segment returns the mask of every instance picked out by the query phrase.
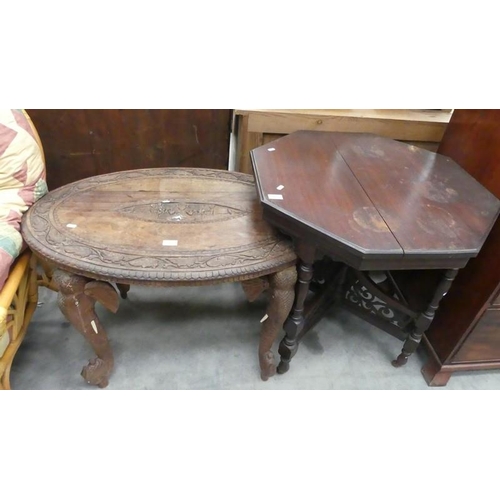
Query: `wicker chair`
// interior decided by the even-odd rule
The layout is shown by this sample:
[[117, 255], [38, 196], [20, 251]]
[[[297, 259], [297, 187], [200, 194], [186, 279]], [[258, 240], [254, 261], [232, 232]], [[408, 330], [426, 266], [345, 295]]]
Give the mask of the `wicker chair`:
[[0, 338], [4, 342], [8, 342], [8, 346], [0, 359], [0, 389], [10, 389], [10, 371], [14, 357], [25, 336], [27, 328], [37, 304], [38, 294], [38, 289], [35, 259], [29, 250], [25, 250], [21, 256], [15, 261], [8, 278], [0, 294]]
[[[37, 262], [35, 257], [29, 249], [25, 249], [14, 262], [10, 269], [8, 277], [0, 293], [0, 389], [10, 389], [10, 372], [14, 357], [25, 336], [30, 321], [38, 302], [38, 281], [42, 284], [48, 279], [43, 272], [39, 278], [37, 271]], [[37, 131], [27, 113], [23, 112], [31, 126], [43, 157], [43, 148]]]

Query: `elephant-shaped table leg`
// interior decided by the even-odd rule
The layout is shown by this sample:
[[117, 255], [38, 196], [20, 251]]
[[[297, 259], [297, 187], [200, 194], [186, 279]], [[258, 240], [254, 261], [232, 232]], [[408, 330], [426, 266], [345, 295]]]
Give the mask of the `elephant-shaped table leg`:
[[95, 304], [97, 300], [113, 313], [117, 311], [119, 302], [118, 295], [113, 286], [106, 282], [93, 280], [57, 269], [54, 273], [53, 278], [59, 289], [58, 304], [63, 314], [91, 345], [97, 356], [84, 367], [81, 374], [88, 383], [103, 388], [107, 386], [114, 362], [113, 355], [106, 333], [95, 312]]
[[259, 350], [259, 360], [261, 375], [261, 380], [266, 381], [270, 377], [274, 376], [276, 372], [276, 365], [272, 351], [272, 347], [291, 309], [294, 299], [294, 292], [297, 275], [295, 265], [265, 277], [247, 281], [243, 283], [243, 287], [248, 299], [252, 302], [264, 289], [269, 288], [269, 300], [265, 318], [263, 321], [260, 335]]

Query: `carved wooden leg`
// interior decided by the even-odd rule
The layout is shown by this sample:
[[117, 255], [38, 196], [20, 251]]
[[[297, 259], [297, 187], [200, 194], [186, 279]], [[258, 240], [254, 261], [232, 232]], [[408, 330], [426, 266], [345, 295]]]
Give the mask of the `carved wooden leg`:
[[54, 270], [53, 266], [43, 259], [40, 258], [39, 260], [41, 272], [37, 277], [38, 285], [46, 287], [53, 291], [57, 291], [57, 286], [53, 279]]
[[295, 298], [291, 314], [287, 319], [284, 326], [286, 334], [279, 346], [279, 352], [281, 359], [277, 369], [278, 373], [282, 374], [288, 372], [291, 359], [297, 352], [299, 335], [304, 327], [304, 306], [309, 287], [313, 274], [313, 265], [315, 253], [315, 249], [302, 243], [298, 243], [296, 250], [299, 257], [298, 272], [298, 278], [295, 293]]
[[97, 356], [82, 370], [81, 374], [88, 383], [102, 388], [108, 386], [109, 376], [113, 367], [113, 356], [106, 333], [95, 312], [95, 304], [97, 300], [114, 313], [118, 308], [118, 296], [116, 291], [110, 284], [99, 281], [93, 281], [84, 277], [64, 272], [58, 269], [54, 273], [53, 278], [59, 289], [58, 304], [64, 315], [70, 322], [84, 337], [91, 345]]
[[266, 291], [269, 287], [269, 278], [265, 276], [241, 282], [243, 290], [249, 302], [252, 302], [258, 298], [265, 289]]
[[270, 294], [268, 307], [266, 313], [268, 318], [263, 322], [260, 336], [259, 351], [259, 358], [261, 373], [261, 380], [266, 381], [276, 373], [276, 367], [273, 354], [271, 350], [279, 332], [280, 332], [293, 304], [294, 296], [294, 289], [297, 278], [296, 267], [291, 267], [269, 276]]
[[117, 283], [116, 285], [120, 293], [121, 298], [123, 299], [127, 299], [127, 295], [130, 289], [130, 285]]
[[406, 364], [409, 356], [414, 353], [420, 343], [423, 335], [430, 325], [434, 318], [435, 314], [440, 302], [449, 290], [454, 279], [458, 273], [458, 269], [450, 269], [445, 272], [443, 277], [436, 289], [433, 297], [426, 310], [417, 317], [412, 331], [405, 341], [401, 354], [391, 363], [395, 367], [400, 367]]

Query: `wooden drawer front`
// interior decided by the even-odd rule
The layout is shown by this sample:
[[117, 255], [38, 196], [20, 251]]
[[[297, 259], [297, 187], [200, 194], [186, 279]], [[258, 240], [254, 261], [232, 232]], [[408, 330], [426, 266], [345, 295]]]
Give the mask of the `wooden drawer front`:
[[495, 310], [489, 309], [484, 314], [468, 337], [459, 351], [454, 357], [453, 362], [466, 362], [495, 361], [500, 360], [500, 310]]
[[492, 307], [495, 309], [500, 309], [500, 289], [495, 297], [492, 302]]

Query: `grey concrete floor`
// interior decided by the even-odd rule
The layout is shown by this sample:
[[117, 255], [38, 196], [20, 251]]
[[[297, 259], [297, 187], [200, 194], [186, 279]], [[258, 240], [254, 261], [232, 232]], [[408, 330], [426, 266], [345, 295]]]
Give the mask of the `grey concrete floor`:
[[[344, 310], [334, 309], [304, 338], [287, 374], [274, 376], [266, 382], [260, 380], [257, 354], [260, 320], [265, 312], [267, 298], [265, 294], [253, 303], [248, 303], [239, 284], [225, 284], [211, 287], [160, 288], [132, 287], [127, 300], [121, 300], [119, 311], [115, 315], [99, 307], [98, 314], [108, 333], [115, 357], [115, 367], [107, 390], [122, 389], [190, 389], [301, 390], [388, 389], [437, 390], [500, 389], [500, 370], [455, 373], [445, 388], [429, 388], [419, 372], [428, 355], [422, 346], [403, 368], [394, 369], [389, 362], [400, 352], [402, 343]], [[80, 375], [81, 368], [94, 354], [83, 338], [66, 320], [57, 307], [55, 293], [41, 287], [38, 307], [30, 324], [26, 337], [15, 358], [11, 373], [12, 389], [80, 389], [101, 390], [87, 385]]]

